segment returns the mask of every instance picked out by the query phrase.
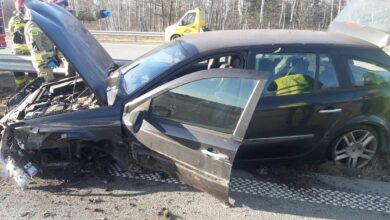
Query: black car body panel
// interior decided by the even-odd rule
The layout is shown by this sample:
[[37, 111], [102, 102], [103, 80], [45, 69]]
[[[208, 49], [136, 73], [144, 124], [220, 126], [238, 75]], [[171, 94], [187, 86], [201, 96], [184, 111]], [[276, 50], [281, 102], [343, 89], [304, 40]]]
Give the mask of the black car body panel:
[[[72, 139], [76, 138], [81, 140], [92, 141], [111, 140], [113, 141], [121, 139], [117, 137], [122, 137], [120, 120], [117, 115], [120, 115], [121, 109], [113, 107], [103, 107], [87, 111], [79, 111], [43, 117], [24, 121], [23, 123], [18, 123], [17, 127], [23, 130], [30, 129], [32, 133], [38, 134], [55, 133], [61, 134], [61, 139]], [[26, 149], [35, 149], [40, 148], [37, 146], [28, 146], [27, 144]]]
[[113, 156], [122, 167], [127, 167], [128, 158], [126, 154], [127, 150], [123, 142], [122, 127], [120, 117], [121, 109], [117, 107], [103, 107], [92, 110], [72, 112], [28, 120], [20, 123], [9, 125], [10, 129], [14, 129], [14, 135], [21, 149], [28, 151], [31, 150], [46, 150], [58, 148], [67, 143], [86, 142], [96, 143], [96, 148]]
[[102, 103], [106, 105], [107, 101], [106, 88], [107, 90], [107, 76], [115, 67], [115, 63], [111, 57], [107, 52], [83, 25], [69, 12], [63, 8], [52, 4], [48, 4], [34, 0], [26, 0], [26, 5], [29, 9], [32, 19], [47, 35], [64, 55], [68, 61], [72, 63], [75, 69], [94, 92]]
[[[360, 125], [367, 125], [375, 129], [380, 134], [381, 144], [380, 149], [385, 152], [390, 150], [388, 137], [390, 136], [389, 130], [388, 117], [390, 109], [386, 107], [389, 100], [389, 86], [353, 87], [353, 78], [347, 63], [348, 59], [354, 58], [377, 64], [389, 70], [390, 57], [379, 48], [364, 48], [335, 45], [324, 47], [317, 45], [294, 45], [287, 47], [276, 45], [272, 47], [256, 47], [250, 54], [249, 69], [255, 68], [252, 62], [256, 53], [270, 53], [278, 48], [284, 48], [284, 53], [292, 53], [313, 52], [317, 54], [325, 54], [332, 58], [340, 84], [340, 88], [327, 91], [314, 90], [312, 94], [303, 94], [299, 95], [262, 97], [259, 102], [249, 127], [245, 141], [237, 154], [236, 165], [241, 166], [252, 166], [265, 161], [287, 160], [302, 161], [322, 159], [327, 158], [329, 154], [329, 147], [342, 131]], [[333, 114], [320, 114], [320, 110], [338, 109], [342, 110]], [[264, 123], [272, 126], [263, 126]]]

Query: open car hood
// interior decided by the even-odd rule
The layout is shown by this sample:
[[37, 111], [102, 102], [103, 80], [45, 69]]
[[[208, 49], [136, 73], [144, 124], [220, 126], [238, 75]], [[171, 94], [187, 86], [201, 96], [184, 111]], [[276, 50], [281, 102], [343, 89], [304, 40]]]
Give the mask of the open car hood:
[[75, 69], [80, 75], [84, 81], [92, 90], [102, 104], [107, 105], [107, 96], [106, 91], [108, 74], [115, 65], [114, 61], [104, 48], [100, 44], [82, 24], [78, 19], [65, 9], [55, 5], [45, 3], [35, 0], [27, 0], [25, 4], [30, 10], [32, 20], [40, 27], [55, 44], [69, 62], [72, 63]]

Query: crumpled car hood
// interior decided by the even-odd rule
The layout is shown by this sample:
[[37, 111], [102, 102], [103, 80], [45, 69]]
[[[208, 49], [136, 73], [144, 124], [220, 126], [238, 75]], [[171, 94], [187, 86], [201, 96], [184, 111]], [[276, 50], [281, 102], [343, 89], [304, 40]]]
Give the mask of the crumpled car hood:
[[41, 2], [36, 0], [27, 0], [25, 4], [30, 11], [32, 19], [47, 35], [55, 44], [69, 62], [73, 64], [74, 67], [83, 79], [86, 84], [90, 87], [102, 104], [107, 105], [107, 96], [106, 92], [107, 82], [107, 76], [111, 69], [115, 67], [115, 63], [109, 54], [82, 24], [68, 11], [58, 6]]

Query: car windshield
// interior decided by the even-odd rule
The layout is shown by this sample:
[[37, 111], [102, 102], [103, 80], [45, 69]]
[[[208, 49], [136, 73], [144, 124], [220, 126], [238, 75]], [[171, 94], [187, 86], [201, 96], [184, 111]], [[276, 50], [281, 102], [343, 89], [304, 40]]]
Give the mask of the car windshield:
[[123, 74], [123, 78], [122, 85], [126, 93], [130, 94], [137, 90], [176, 64], [182, 61], [188, 57], [179, 42], [176, 42], [157, 48], [148, 53], [126, 66], [122, 67], [121, 71]]
[[387, 15], [390, 10], [390, 1], [378, 0], [356, 0], [350, 2], [343, 10], [334, 21], [339, 22], [352, 22], [365, 25], [385, 32], [390, 33], [390, 16]]

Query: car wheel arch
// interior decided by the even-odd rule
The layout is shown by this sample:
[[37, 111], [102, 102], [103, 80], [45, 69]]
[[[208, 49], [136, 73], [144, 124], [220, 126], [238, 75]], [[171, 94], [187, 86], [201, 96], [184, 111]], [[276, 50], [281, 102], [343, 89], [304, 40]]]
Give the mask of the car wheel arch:
[[170, 37], [170, 40], [173, 41], [183, 36], [181, 35], [176, 33], [174, 34]]
[[344, 124], [345, 125], [339, 126], [333, 131], [328, 134], [329, 139], [329, 143], [327, 149], [329, 153], [330, 148], [331, 149], [334, 142], [343, 132], [350, 130], [355, 127], [361, 126], [365, 126], [370, 128], [372, 129], [378, 134], [380, 143], [379, 142], [379, 147], [378, 151], [381, 152], [386, 151], [390, 151], [389, 140], [388, 135], [390, 132], [389, 128], [386, 127], [385, 121], [377, 116], [368, 116], [366, 117], [358, 117], [351, 120]]

